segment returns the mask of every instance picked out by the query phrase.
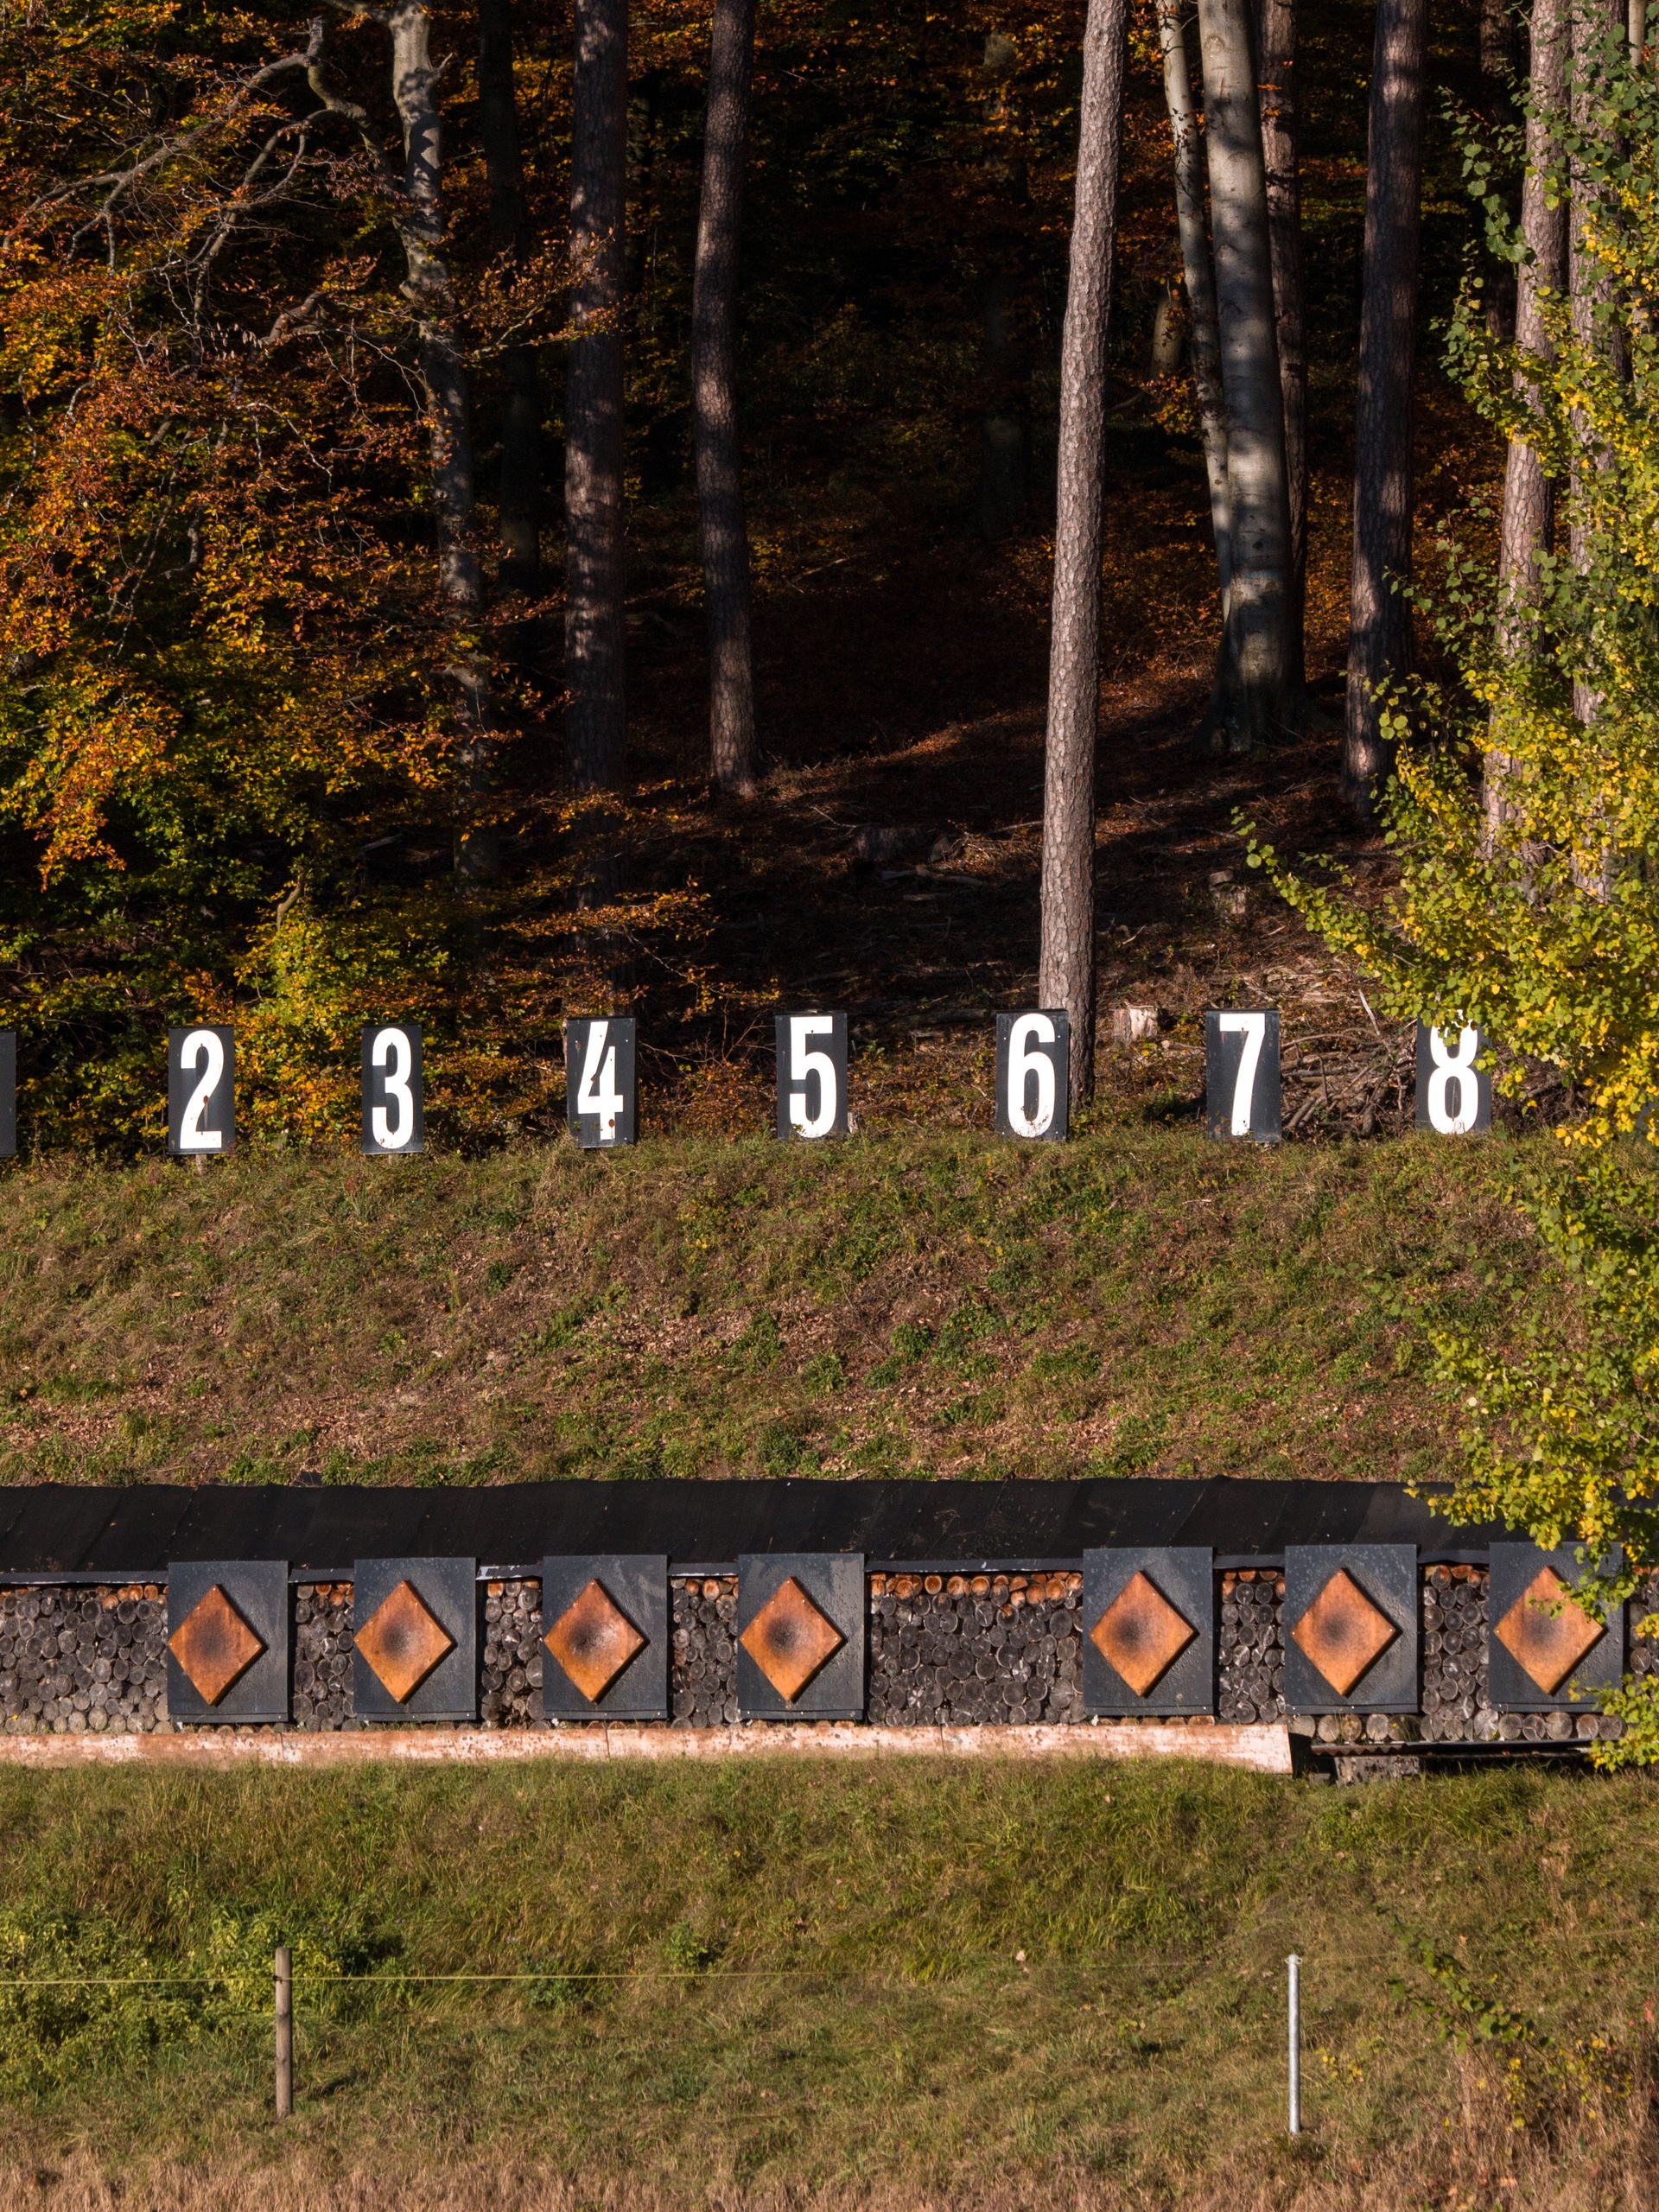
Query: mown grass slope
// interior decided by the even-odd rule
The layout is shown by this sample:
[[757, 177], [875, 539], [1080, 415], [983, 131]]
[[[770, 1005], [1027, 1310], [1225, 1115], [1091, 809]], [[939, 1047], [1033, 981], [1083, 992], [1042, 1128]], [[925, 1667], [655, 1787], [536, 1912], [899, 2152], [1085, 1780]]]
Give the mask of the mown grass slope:
[[1017, 1147], [959, 1133], [856, 1139], [818, 1147], [668, 1139], [600, 1158], [561, 1147], [484, 1158], [369, 1162], [328, 1154], [249, 1150], [195, 1174], [159, 1161], [111, 1169], [48, 1162], [0, 1176], [0, 1478], [476, 1481], [564, 1475], [785, 1473], [1056, 1475], [1144, 1471], [1405, 1478], [1446, 1471], [1446, 1418], [1427, 1384], [1428, 1332], [1449, 1319], [1504, 1335], [1537, 1295], [1535, 1246], [1503, 1197], [1527, 1143], [1408, 1141], [1261, 1149], [1217, 1145], [1188, 1130], [1116, 1126], [1063, 1147]]

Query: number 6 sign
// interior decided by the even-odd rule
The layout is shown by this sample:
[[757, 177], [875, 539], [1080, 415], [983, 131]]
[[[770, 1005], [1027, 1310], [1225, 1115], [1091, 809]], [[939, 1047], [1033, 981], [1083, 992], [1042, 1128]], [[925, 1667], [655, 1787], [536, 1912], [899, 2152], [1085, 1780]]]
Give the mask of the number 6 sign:
[[604, 1149], [636, 1141], [635, 1019], [604, 1018], [566, 1021], [567, 1123], [583, 1149]]
[[1453, 1033], [1419, 1022], [1416, 1044], [1416, 1128], [1450, 1136], [1490, 1132], [1491, 1125], [1491, 1090], [1490, 1072], [1476, 1065], [1485, 1048], [1484, 1036], [1476, 1027], [1464, 1026]]
[[847, 1134], [848, 1033], [845, 1013], [783, 1014], [776, 1018], [777, 1061], [777, 1133], [779, 1139], [814, 1140]]
[[1276, 1143], [1281, 1137], [1279, 1013], [1272, 1009], [1211, 1011], [1205, 1016], [1206, 1127], [1211, 1136]]
[[169, 1029], [168, 1058], [168, 1146], [170, 1154], [183, 1156], [229, 1154], [234, 1147], [234, 1032], [226, 1026]]
[[383, 1156], [423, 1150], [423, 1032], [417, 1024], [391, 1024], [364, 1027], [362, 1033], [362, 1149], [367, 1156]]
[[998, 1134], [1028, 1140], [1064, 1140], [1068, 1133], [1069, 1084], [1069, 1018], [1063, 1010], [998, 1014], [996, 1020], [995, 1128]]

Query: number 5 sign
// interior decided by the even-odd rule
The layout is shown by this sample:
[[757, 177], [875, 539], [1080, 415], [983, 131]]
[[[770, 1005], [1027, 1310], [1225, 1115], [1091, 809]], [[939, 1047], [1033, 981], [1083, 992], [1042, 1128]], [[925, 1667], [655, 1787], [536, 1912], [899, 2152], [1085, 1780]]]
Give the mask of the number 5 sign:
[[1069, 1019], [1063, 1010], [999, 1014], [996, 1020], [995, 1127], [998, 1134], [1029, 1140], [1065, 1140], [1068, 1132], [1069, 1082]]
[[1452, 1033], [1419, 1022], [1416, 1044], [1416, 1128], [1450, 1136], [1490, 1132], [1491, 1125], [1491, 1090], [1490, 1072], [1476, 1064], [1486, 1048], [1484, 1035], [1477, 1027], [1465, 1026]]
[[391, 1155], [423, 1150], [423, 1032], [416, 1024], [393, 1024], [365, 1027], [362, 1033], [362, 1150], [369, 1156]]
[[583, 1149], [607, 1148], [635, 1142], [637, 1091], [635, 1068], [636, 1020], [632, 1017], [567, 1020], [565, 1027], [568, 1125]]
[[229, 1153], [234, 1147], [234, 1035], [230, 1027], [202, 1027], [169, 1029], [168, 1057], [168, 1148], [171, 1154], [184, 1156]]
[[1209, 1135], [1220, 1138], [1245, 1138], [1265, 1142], [1278, 1141], [1281, 1135], [1280, 1018], [1276, 1009], [1211, 1011], [1205, 1016], [1206, 1123]]
[[848, 1030], [845, 1013], [784, 1014], [776, 1018], [777, 1063], [777, 1132], [779, 1138], [813, 1140], [847, 1134]]

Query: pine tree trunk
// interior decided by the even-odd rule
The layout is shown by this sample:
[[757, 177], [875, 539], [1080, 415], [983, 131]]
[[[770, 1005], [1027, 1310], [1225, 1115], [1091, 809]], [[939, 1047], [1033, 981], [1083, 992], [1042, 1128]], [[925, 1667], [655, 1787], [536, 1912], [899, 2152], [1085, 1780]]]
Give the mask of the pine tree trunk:
[[1390, 766], [1374, 687], [1408, 673], [1411, 659], [1410, 604], [1395, 585], [1410, 580], [1413, 486], [1411, 425], [1420, 219], [1424, 67], [1428, 0], [1379, 0], [1370, 102], [1357, 425], [1351, 621], [1341, 784], [1344, 796], [1363, 817], [1372, 812], [1375, 787]]
[[1306, 420], [1307, 369], [1301, 245], [1296, 79], [1297, 0], [1259, 0], [1259, 91], [1276, 334], [1283, 410], [1290, 554], [1286, 651], [1290, 695], [1299, 702], [1306, 689], [1305, 627], [1308, 488]]
[[570, 202], [571, 249], [577, 272], [572, 292], [566, 407], [566, 682], [570, 698], [565, 727], [569, 779], [578, 791], [614, 790], [622, 781], [626, 737], [623, 461], [625, 224], [626, 145], [626, 0], [575, 0]]
[[[540, 582], [541, 435], [543, 406], [535, 350], [517, 343], [505, 348], [500, 359], [505, 397], [501, 421], [501, 466], [499, 504], [502, 585], [534, 594]], [[495, 254], [511, 253], [520, 263], [531, 251], [530, 223], [524, 188], [514, 85], [512, 0], [479, 0], [478, 121], [486, 167], [492, 247]]]
[[1128, 0], [1090, 0], [1084, 34], [1080, 134], [1062, 353], [1057, 513], [1046, 767], [1039, 995], [1042, 1007], [1066, 1010], [1071, 1029], [1070, 1096], [1076, 1103], [1092, 1092], [1096, 1003], [1095, 902], [1095, 795], [1102, 593], [1103, 484], [1107, 342], [1119, 177]]
[[1173, 147], [1176, 211], [1189, 313], [1192, 371], [1209, 486], [1222, 616], [1224, 623], [1229, 604], [1231, 566], [1227, 472], [1227, 429], [1222, 383], [1214, 274], [1205, 208], [1202, 138], [1192, 100], [1180, 0], [1158, 0], [1158, 21], [1164, 61], [1164, 82]]
[[[1580, 162], [1570, 164], [1571, 206], [1567, 228], [1568, 284], [1573, 334], [1586, 352], [1609, 353], [1609, 334], [1601, 326], [1598, 314], [1612, 298], [1612, 283], [1604, 264], [1587, 249], [1586, 235], [1592, 213], [1590, 187]], [[1610, 33], [1626, 25], [1624, 0], [1580, 0], [1571, 11], [1572, 120], [1575, 132], [1588, 137], [1598, 127], [1589, 74]], [[1575, 441], [1568, 504], [1569, 555], [1574, 569], [1583, 575], [1589, 561], [1589, 541], [1577, 493], [1585, 470], [1605, 465], [1597, 455]], [[1580, 679], [1572, 687], [1575, 718], [1587, 725], [1599, 711], [1599, 697]], [[1614, 365], [1624, 370], [1623, 347], [1612, 339]]]
[[1278, 363], [1267, 194], [1249, 0], [1198, 0], [1208, 165], [1223, 383], [1226, 407], [1232, 579], [1210, 734], [1231, 752], [1249, 752], [1288, 725], [1296, 710], [1288, 664], [1289, 520], [1282, 391]]
[[692, 397], [702, 563], [709, 632], [711, 773], [716, 788], [747, 797], [754, 790], [756, 747], [753, 710], [750, 567], [744, 512], [736, 389], [736, 339], [739, 257], [754, 26], [754, 0], [715, 0], [701, 200], [694, 277], [692, 346]]
[[[1516, 27], [1512, 0], [1481, 0], [1478, 35], [1482, 112], [1488, 124], [1497, 130], [1510, 125], [1515, 121], [1513, 83], [1516, 63]], [[1512, 338], [1516, 308], [1516, 275], [1513, 265], [1485, 249], [1481, 255], [1489, 334], [1502, 342]]]

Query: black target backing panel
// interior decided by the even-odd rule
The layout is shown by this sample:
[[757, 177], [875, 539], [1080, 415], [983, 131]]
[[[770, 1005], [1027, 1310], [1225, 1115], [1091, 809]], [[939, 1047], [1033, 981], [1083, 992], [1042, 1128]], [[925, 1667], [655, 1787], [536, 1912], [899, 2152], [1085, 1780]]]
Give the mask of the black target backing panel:
[[[667, 1556], [662, 1555], [594, 1554], [546, 1557], [542, 1567], [542, 1711], [544, 1719], [598, 1719], [659, 1720], [670, 1718], [669, 1675], [671, 1635]], [[595, 1697], [587, 1696], [545, 1641], [593, 1584], [644, 1642]]]
[[[170, 1561], [168, 1571], [168, 1712], [172, 1719], [219, 1725], [283, 1724], [289, 1714], [292, 1603], [286, 1561], [245, 1560]], [[172, 1641], [207, 1602], [211, 1609], [214, 1591], [221, 1591], [231, 1609], [264, 1648], [217, 1700], [206, 1694], [173, 1648]]]

